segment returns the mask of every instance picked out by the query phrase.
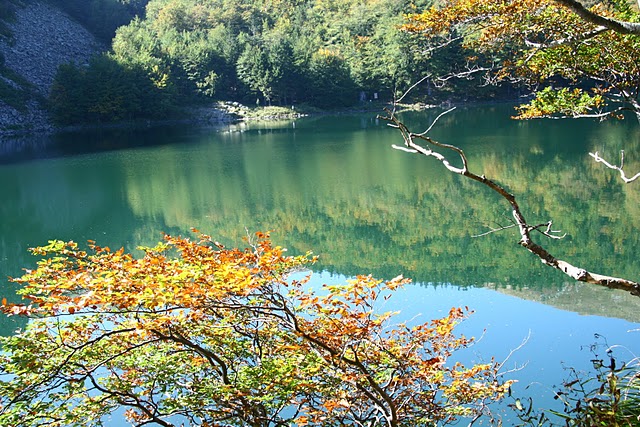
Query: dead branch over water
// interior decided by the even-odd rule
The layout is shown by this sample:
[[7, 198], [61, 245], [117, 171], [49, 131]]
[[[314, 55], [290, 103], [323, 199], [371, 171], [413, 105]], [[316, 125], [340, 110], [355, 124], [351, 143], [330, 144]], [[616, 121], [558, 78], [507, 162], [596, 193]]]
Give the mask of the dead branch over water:
[[[627, 291], [636, 296], [640, 296], [640, 283], [631, 280], [599, 274], [587, 270], [555, 257], [544, 248], [532, 240], [532, 232], [537, 232], [546, 237], [556, 239], [564, 237], [551, 229], [552, 221], [543, 224], [531, 225], [527, 222], [514, 195], [510, 193], [501, 185], [483, 175], [479, 175], [469, 170], [468, 160], [462, 149], [456, 146], [439, 142], [428, 136], [428, 132], [432, 126], [427, 131], [420, 133], [411, 132], [404, 123], [400, 121], [393, 111], [388, 110], [386, 116], [379, 117], [388, 122], [390, 126], [399, 130], [404, 140], [404, 146], [392, 145], [395, 149], [413, 154], [436, 158], [449, 171], [481, 183], [500, 195], [511, 207], [513, 217], [515, 222], [513, 226], [518, 228], [520, 236], [519, 244], [540, 259], [542, 263], [558, 270], [575, 280], [579, 281]], [[454, 166], [447, 155], [452, 155], [461, 161], [462, 167]], [[447, 110], [435, 119], [434, 123], [443, 115], [453, 110]], [[492, 232], [499, 231], [508, 227], [490, 230]]]

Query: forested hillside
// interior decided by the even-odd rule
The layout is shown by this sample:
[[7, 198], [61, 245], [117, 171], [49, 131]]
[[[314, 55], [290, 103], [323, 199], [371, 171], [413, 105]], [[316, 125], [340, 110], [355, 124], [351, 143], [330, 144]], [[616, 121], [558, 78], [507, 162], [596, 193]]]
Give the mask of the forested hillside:
[[[89, 68], [66, 66], [60, 69], [51, 95], [54, 117], [61, 123], [167, 117], [181, 106], [214, 100], [233, 100], [255, 105], [295, 105], [303, 103], [322, 108], [343, 107], [379, 99], [389, 100], [421, 78], [445, 65], [449, 69], [457, 63], [464, 64], [470, 54], [455, 43], [438, 51], [436, 56], [426, 55], [420, 44], [423, 38], [399, 30], [406, 13], [427, 7], [432, 1], [386, 0], [258, 0], [150, 0], [141, 14], [142, 1], [118, 1], [134, 18], [130, 23], [117, 29], [110, 53], [94, 60]], [[465, 96], [473, 96], [477, 84], [463, 80], [464, 92]], [[423, 86], [423, 93], [435, 94], [429, 84]], [[439, 92], [440, 100], [453, 95]], [[81, 3], [71, 0], [65, 7]]]
[[145, 7], [149, 0], [49, 0], [49, 2], [67, 13], [87, 28], [91, 30], [94, 35], [105, 42], [110, 42], [115, 34], [116, 29], [121, 26], [126, 25], [136, 16], [143, 16]]
[[[0, 9], [0, 70], [0, 100], [13, 116], [20, 116], [20, 128], [29, 128], [30, 114], [39, 110], [28, 105], [46, 105], [54, 121], [60, 125], [110, 122], [125, 120], [175, 118], [187, 107], [211, 104], [214, 100], [238, 101], [251, 106], [280, 105], [290, 107], [304, 104], [325, 109], [349, 107], [375, 101], [391, 101], [414, 83], [430, 74], [437, 75], [465, 68], [469, 57], [477, 55], [455, 42], [429, 53], [424, 37], [401, 30], [407, 14], [427, 8], [434, 0], [258, 0], [45, 0], [34, 2], [6, 0]], [[433, 102], [491, 96], [501, 89], [483, 89], [477, 81], [457, 78], [442, 89], [428, 80], [412, 93], [422, 101]], [[69, 17], [103, 43], [105, 52], [87, 60], [84, 55], [87, 38], [67, 31]], [[52, 83], [35, 82], [20, 67], [34, 67], [51, 73]], [[83, 51], [80, 61], [72, 55], [66, 59], [57, 50], [68, 52]], [[34, 7], [48, 8], [52, 13], [30, 14]], [[57, 36], [52, 26], [64, 30], [65, 35]], [[30, 60], [23, 59], [29, 52], [37, 52]], [[39, 40], [24, 46], [23, 39]], [[16, 25], [20, 25], [20, 34], [12, 34]], [[46, 29], [46, 35], [36, 35]]]

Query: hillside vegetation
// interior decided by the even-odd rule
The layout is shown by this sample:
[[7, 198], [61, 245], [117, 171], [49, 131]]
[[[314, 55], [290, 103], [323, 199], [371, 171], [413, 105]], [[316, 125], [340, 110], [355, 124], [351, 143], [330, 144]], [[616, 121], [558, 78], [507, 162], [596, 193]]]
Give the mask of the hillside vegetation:
[[[237, 101], [250, 106], [278, 105], [298, 109], [304, 105], [325, 109], [342, 108], [378, 101], [391, 101], [417, 81], [430, 74], [439, 75], [466, 66], [469, 57], [476, 54], [456, 43], [427, 54], [424, 37], [400, 30], [407, 14], [427, 8], [433, 0], [287, 0], [46, 0], [30, 2], [7, 0], [0, 9], [0, 131], [13, 127], [38, 130], [31, 122], [35, 113], [42, 123], [45, 105], [55, 123], [62, 125], [173, 118], [180, 116], [186, 107], [214, 105], [215, 101]], [[499, 89], [481, 88], [477, 81], [462, 79], [439, 89], [428, 81], [411, 94], [427, 102], [494, 96]], [[87, 54], [101, 49], [86, 48], [90, 36], [66, 30], [71, 24], [88, 29], [107, 51], [88, 60]], [[29, 13], [30, 21], [25, 23], [21, 16], [35, 8], [46, 9], [52, 13]], [[34, 78], [28, 69], [35, 69], [47, 79]], [[35, 35], [46, 27], [47, 36]]]
[[135, 16], [144, 15], [144, 9], [149, 0], [47, 0], [52, 4], [64, 11], [84, 26], [92, 31], [94, 35], [104, 42], [110, 42], [115, 34], [116, 29], [129, 23]]
[[[399, 30], [406, 13], [425, 8], [431, 1], [387, 0], [288, 0], [150, 0], [141, 14], [142, 1], [119, 1], [134, 17], [130, 23], [116, 30], [111, 52], [93, 60], [89, 68], [70, 65], [60, 69], [51, 94], [54, 118], [60, 123], [100, 122], [125, 119], [162, 118], [175, 113], [179, 107], [218, 100], [232, 100], [254, 105], [291, 105], [307, 104], [322, 108], [339, 108], [376, 100], [389, 100], [418, 80], [441, 67], [464, 62], [469, 54], [456, 43], [430, 57], [421, 48], [422, 38]], [[457, 92], [473, 97], [476, 84], [459, 82]], [[79, 6], [81, 2], [71, 1], [64, 7]], [[432, 93], [430, 85], [424, 85], [424, 93]], [[453, 92], [447, 92], [440, 97], [451, 97]], [[105, 3], [96, 0], [84, 4]]]

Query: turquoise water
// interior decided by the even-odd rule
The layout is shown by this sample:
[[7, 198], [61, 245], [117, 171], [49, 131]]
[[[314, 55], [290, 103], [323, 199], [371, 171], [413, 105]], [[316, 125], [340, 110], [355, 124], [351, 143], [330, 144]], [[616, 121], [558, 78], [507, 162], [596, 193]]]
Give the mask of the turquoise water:
[[[551, 401], [550, 389], [566, 378], [565, 365], [588, 369], [591, 356], [588, 347], [604, 336], [610, 345], [619, 345], [619, 358], [629, 360], [640, 353], [640, 300], [625, 293], [576, 283], [547, 267], [517, 245], [518, 238], [512, 230], [475, 238], [490, 226], [509, 224], [509, 207], [478, 184], [447, 173], [438, 162], [394, 150], [390, 146], [401, 142], [398, 134], [373, 115], [315, 117], [289, 122], [227, 126], [216, 130], [179, 127], [75, 133], [15, 143], [0, 156], [0, 277], [15, 276], [35, 262], [26, 249], [51, 239], [96, 240], [99, 244], [130, 249], [160, 241], [162, 232], [185, 234], [193, 226], [229, 245], [241, 245], [246, 231], [273, 230], [273, 240], [295, 254], [310, 250], [321, 256], [311, 283], [315, 287], [364, 272], [388, 279], [402, 273], [415, 281], [389, 302], [407, 318], [428, 319], [446, 314], [451, 306], [470, 306], [476, 313], [460, 327], [462, 332], [482, 339], [459, 357], [472, 361], [505, 358], [526, 339], [524, 346], [511, 356], [505, 367], [518, 382], [513, 391], [535, 396], [541, 405]], [[636, 255], [640, 224], [640, 184], [623, 185], [614, 173], [592, 162], [587, 152], [597, 150], [615, 161], [621, 148], [627, 151], [627, 167], [634, 172], [633, 152], [640, 153], [637, 123], [629, 122], [557, 121], [518, 122], [510, 120], [508, 106], [462, 108], [442, 118], [431, 134], [440, 141], [460, 145], [468, 155], [473, 170], [504, 183], [518, 198], [530, 223], [553, 221], [568, 237], [559, 241], [538, 240], [557, 256], [594, 271], [637, 279], [640, 265]], [[438, 111], [404, 114], [414, 129], [426, 128]], [[20, 323], [13, 318], [0, 320], [0, 333], [10, 334]], [[13, 289], [6, 282], [2, 292], [12, 299]]]

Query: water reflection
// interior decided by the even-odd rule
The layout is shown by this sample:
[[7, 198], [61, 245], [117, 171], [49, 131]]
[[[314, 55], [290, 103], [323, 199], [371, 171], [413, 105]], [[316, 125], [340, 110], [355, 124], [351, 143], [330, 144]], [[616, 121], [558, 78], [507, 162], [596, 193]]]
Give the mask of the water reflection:
[[[24, 249], [52, 238], [106, 240], [107, 244], [131, 248], [158, 240], [163, 232], [183, 232], [193, 225], [231, 244], [240, 244], [246, 230], [275, 230], [275, 238], [297, 253], [313, 250], [322, 257], [318, 269], [350, 275], [368, 272], [385, 278], [402, 273], [424, 283], [487, 286], [518, 294], [524, 298], [557, 301], [544, 295], [565, 293], [568, 285], [565, 277], [543, 266], [519, 247], [513, 231], [474, 238], [489, 226], [510, 224], [510, 212], [502, 201], [477, 184], [446, 173], [439, 163], [390, 149], [399, 136], [372, 116], [324, 117], [298, 121], [294, 130], [290, 122], [232, 126], [221, 130], [176, 128], [130, 133], [121, 130], [59, 137], [51, 151], [57, 158], [6, 165], [0, 169], [0, 179], [10, 184], [3, 187], [1, 256], [5, 275], [13, 275], [30, 262]], [[555, 226], [567, 233], [567, 239], [543, 243], [556, 255], [596, 271], [635, 278], [639, 267], [635, 252], [638, 242], [640, 187], [621, 184], [615, 174], [592, 162], [586, 153], [598, 146], [608, 154], [623, 148], [640, 152], [636, 129], [627, 123], [563, 122], [516, 122], [508, 119], [509, 109], [503, 106], [462, 110], [444, 117], [434, 131], [434, 137], [463, 146], [474, 169], [509, 185], [532, 223], [553, 220]], [[634, 298], [600, 289], [596, 302], [588, 296], [576, 311], [602, 314], [602, 307], [611, 304], [606, 314], [634, 320]], [[417, 128], [426, 126], [435, 113], [409, 113], [405, 118]], [[132, 142], [133, 149], [114, 149]], [[582, 293], [593, 287], [576, 287]]]
[[[561, 361], [570, 366], [587, 367], [590, 355], [579, 349], [592, 343], [596, 332], [637, 352], [637, 336], [627, 332], [640, 327], [639, 300], [625, 293], [567, 281], [566, 277], [544, 266], [517, 245], [518, 236], [512, 231], [475, 238], [489, 226], [510, 224], [510, 212], [503, 202], [481, 186], [445, 172], [440, 163], [393, 150], [390, 145], [399, 141], [396, 132], [371, 116], [319, 117], [290, 122], [234, 125], [219, 129], [194, 129], [179, 127], [133, 132], [119, 130], [58, 136], [57, 140], [20, 145], [20, 155], [0, 153], [0, 276], [15, 276], [36, 262], [26, 250], [50, 239], [97, 240], [100, 244], [131, 249], [159, 241], [162, 232], [183, 233], [195, 226], [229, 245], [241, 245], [247, 230], [274, 230], [274, 240], [296, 254], [312, 250], [321, 256], [315, 285], [366, 272], [386, 279], [403, 273], [417, 283], [396, 296], [395, 302], [407, 318], [440, 316], [453, 305], [468, 305], [477, 310], [464, 332], [485, 337], [467, 357], [504, 357], [531, 332], [531, 340], [516, 362], [530, 364], [517, 375], [523, 387], [539, 379], [543, 391], [564, 378]], [[635, 253], [640, 237], [640, 185], [623, 185], [614, 173], [592, 162], [586, 153], [596, 150], [613, 159], [625, 148], [629, 170], [640, 170], [632, 154], [640, 152], [638, 127], [626, 122], [510, 122], [509, 108], [500, 106], [457, 111], [441, 119], [432, 136], [464, 147], [473, 169], [506, 184], [517, 195], [530, 223], [552, 221], [568, 238], [544, 243], [555, 255], [599, 272], [637, 279], [640, 264]], [[437, 112], [406, 114], [405, 119], [417, 129], [426, 127]], [[0, 333], [9, 334], [20, 325], [12, 318], [0, 319]], [[11, 297], [12, 289], [8, 284], [2, 293]]]

